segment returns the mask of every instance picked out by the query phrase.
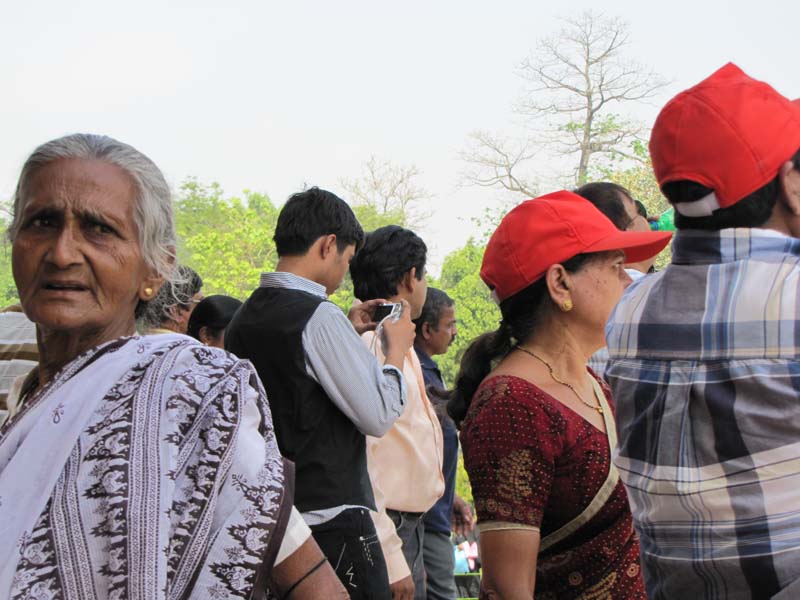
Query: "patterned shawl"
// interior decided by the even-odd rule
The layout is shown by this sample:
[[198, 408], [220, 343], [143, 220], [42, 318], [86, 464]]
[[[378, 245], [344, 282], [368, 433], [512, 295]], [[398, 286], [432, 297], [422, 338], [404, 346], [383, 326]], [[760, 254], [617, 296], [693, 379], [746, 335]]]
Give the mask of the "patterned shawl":
[[19, 415], [0, 429], [0, 599], [113, 599], [250, 598], [265, 585], [259, 578], [269, 575], [291, 507], [291, 469], [286, 469], [277, 447], [265, 393], [251, 365], [220, 350], [202, 346], [184, 335], [161, 335], [119, 339], [89, 351], [70, 362], [50, 382], [31, 397]]

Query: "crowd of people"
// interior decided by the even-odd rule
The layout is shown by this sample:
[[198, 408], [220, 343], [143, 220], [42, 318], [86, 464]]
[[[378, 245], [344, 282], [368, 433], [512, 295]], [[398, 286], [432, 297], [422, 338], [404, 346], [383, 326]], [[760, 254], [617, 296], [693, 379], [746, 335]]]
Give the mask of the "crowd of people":
[[[673, 234], [654, 230], [631, 192], [613, 182], [594, 182], [522, 202], [503, 218], [486, 247], [480, 274], [500, 309], [499, 327], [470, 342], [454, 382], [444, 382], [436, 362], [456, 337], [458, 307], [447, 294], [426, 284], [427, 244], [413, 230], [393, 225], [365, 233], [346, 201], [316, 186], [295, 194], [283, 205], [273, 234], [279, 260], [274, 271], [263, 273], [247, 300], [202, 293], [202, 275], [177, 261], [170, 191], [161, 171], [142, 152], [109, 137], [77, 133], [41, 144], [23, 164], [8, 232], [19, 303], [0, 314], [0, 396], [6, 417], [0, 429], [0, 597], [14, 599], [234, 598], [455, 600], [453, 536], [476, 530], [480, 545], [481, 599], [735, 599], [800, 597], [800, 421], [795, 407], [800, 385], [800, 106], [730, 63], [668, 102], [653, 125], [650, 149], [656, 180], [674, 209], [675, 233], [670, 266], [656, 273], [653, 263]], [[350, 273], [356, 301], [347, 315], [327, 299]], [[476, 510], [454, 492], [459, 451], [463, 453]]]

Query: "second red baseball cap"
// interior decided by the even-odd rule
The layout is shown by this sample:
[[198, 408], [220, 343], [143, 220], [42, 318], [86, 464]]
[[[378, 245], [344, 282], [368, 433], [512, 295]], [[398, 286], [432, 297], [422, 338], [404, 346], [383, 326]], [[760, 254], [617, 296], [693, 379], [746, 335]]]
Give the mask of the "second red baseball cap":
[[490, 239], [484, 254], [480, 275], [483, 280], [492, 290], [497, 300], [501, 301], [515, 294], [542, 277], [550, 266], [561, 263], [579, 254], [615, 250], [624, 250], [627, 262], [637, 262], [648, 259], [662, 250], [670, 240], [671, 232], [641, 232], [621, 231], [589, 201], [569, 191], [558, 191], [520, 204], [506, 215]]
[[675, 208], [689, 216], [706, 216], [718, 208], [729, 207], [764, 186], [777, 176], [781, 166], [800, 149], [800, 107], [779, 93], [766, 83], [753, 79], [732, 63], [728, 63], [697, 85], [680, 93], [666, 104], [658, 116], [652, 129], [650, 151], [655, 175], [659, 185], [680, 180], [693, 181], [713, 190], [713, 194], [694, 207], [687, 203]]

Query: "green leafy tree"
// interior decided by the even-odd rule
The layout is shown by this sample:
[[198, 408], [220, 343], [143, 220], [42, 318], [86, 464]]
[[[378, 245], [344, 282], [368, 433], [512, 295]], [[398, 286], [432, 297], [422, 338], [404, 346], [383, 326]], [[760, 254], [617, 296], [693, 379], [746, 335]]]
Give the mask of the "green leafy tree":
[[2, 308], [19, 302], [18, 295], [12, 272], [11, 259], [11, 245], [7, 237], [6, 232], [7, 228], [11, 221], [11, 213], [10, 208], [11, 202], [0, 203], [0, 235], [2, 235], [2, 241], [0, 241], [0, 308]]
[[[449, 254], [444, 261], [441, 276], [438, 284], [455, 302], [456, 316], [458, 320], [458, 335], [446, 354], [437, 358], [445, 383], [452, 386], [458, 373], [461, 357], [468, 346], [477, 336], [497, 328], [500, 317], [500, 313], [489, 292], [479, 275], [485, 244], [470, 239], [463, 247]], [[463, 462], [463, 457], [459, 456], [456, 480], [456, 493], [466, 501], [473, 503], [473, 498], [469, 481]], [[499, 220], [500, 215], [492, 213], [492, 220]]]
[[278, 210], [266, 195], [245, 190], [242, 198], [234, 197], [226, 198], [221, 187], [217, 183], [203, 184], [194, 179], [188, 179], [180, 188], [175, 204], [175, 218], [179, 244], [178, 254], [181, 261], [195, 269], [204, 280], [204, 294], [222, 293], [245, 299], [257, 285], [260, 273], [274, 269], [277, 259], [274, 243], [272, 239], [278, 214]]
[[479, 275], [484, 248], [471, 239], [464, 246], [448, 255], [444, 261], [439, 285], [455, 302], [456, 315], [458, 322], [458, 335], [446, 354], [437, 358], [446, 384], [452, 385], [458, 372], [461, 356], [471, 341], [482, 334], [496, 329], [500, 318], [500, 313], [489, 292]]
[[[0, 243], [0, 308], [2, 308], [19, 302], [17, 290], [12, 273], [11, 260], [11, 245], [4, 237], [2, 243]], [[5, 229], [5, 222], [2, 225], [4, 231]]]
[[474, 500], [468, 475], [464, 466], [463, 455], [459, 452], [456, 477], [456, 494], [470, 504], [474, 506]]

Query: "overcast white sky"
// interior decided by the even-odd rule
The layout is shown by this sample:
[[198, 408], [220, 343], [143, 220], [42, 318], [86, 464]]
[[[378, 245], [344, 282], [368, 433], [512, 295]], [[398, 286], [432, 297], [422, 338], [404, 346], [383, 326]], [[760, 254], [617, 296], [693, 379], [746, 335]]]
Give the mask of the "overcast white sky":
[[[230, 195], [249, 189], [265, 192], [278, 204], [308, 183], [341, 192], [339, 179], [356, 177], [370, 154], [417, 167], [423, 172], [419, 182], [434, 195], [434, 215], [424, 233], [435, 267], [447, 252], [462, 244], [473, 230], [469, 219], [504, 197], [500, 192], [458, 186], [464, 166], [457, 157], [470, 131], [478, 128], [513, 133], [511, 106], [523, 86], [514, 69], [541, 37], [558, 30], [561, 6], [575, 12], [600, 6], [595, 2], [552, 3], [524, 1], [354, 2], [188, 1], [172, 2], [54, 1], [4, 2], [0, 3], [0, 71], [3, 75], [0, 111], [0, 197], [10, 198], [23, 160], [38, 143], [74, 131], [105, 133], [133, 145], [152, 157], [175, 186], [188, 176], [221, 183]], [[775, 0], [719, 2], [605, 0], [603, 11], [629, 21], [632, 38], [629, 54], [675, 82], [652, 105], [637, 109], [648, 124], [671, 95], [695, 83], [729, 60], [791, 97], [800, 96], [799, 3]]]

